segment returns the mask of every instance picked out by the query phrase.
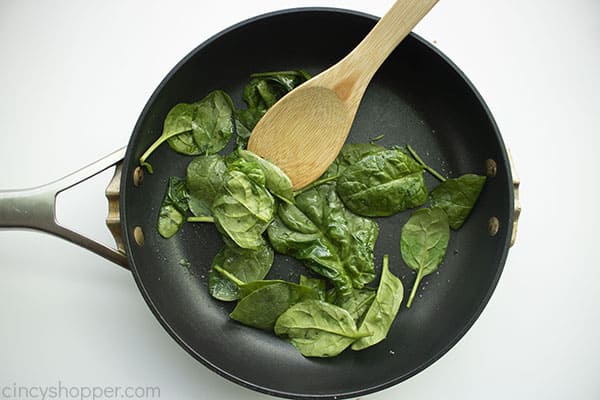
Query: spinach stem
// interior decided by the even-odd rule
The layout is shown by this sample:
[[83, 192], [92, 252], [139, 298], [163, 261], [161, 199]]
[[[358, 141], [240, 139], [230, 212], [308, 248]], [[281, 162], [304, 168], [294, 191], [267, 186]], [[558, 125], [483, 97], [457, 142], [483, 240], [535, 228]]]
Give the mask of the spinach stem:
[[172, 137], [176, 136], [183, 133], [187, 132], [189, 131], [175, 131], [168, 134], [163, 134], [143, 153], [139, 160], [141, 165], [145, 167], [151, 175], [153, 173], [153, 169], [151, 165], [146, 160], [154, 150], [160, 146], [164, 142]]
[[242, 286], [246, 283], [244, 282], [237, 278], [237, 277], [221, 267], [217, 265], [216, 265], [212, 267], [212, 268], [223, 275], [224, 276], [238, 286]]
[[372, 144], [377, 141], [382, 140], [385, 136], [385, 134], [381, 134], [377, 136], [376, 136], [372, 138], [371, 138], [369, 142]]
[[426, 164], [422, 159], [410, 145], [406, 145], [407, 149], [411, 156], [425, 169], [432, 175], [440, 181], [445, 183], [446, 179], [441, 174]]
[[407, 304], [407, 308], [410, 308], [411, 306], [417, 290], [419, 286], [422, 279], [423, 275], [424, 268], [422, 266], [418, 271], [417, 276], [412, 288]]
[[214, 219], [213, 217], [205, 216], [190, 216], [192, 217], [188, 217], [187, 220], [189, 222], [205, 222], [214, 223]]
[[294, 192], [294, 197], [298, 196], [300, 194], [313, 188], [326, 183], [332, 181], [336, 180], [339, 176], [339, 174], [335, 175], [315, 181], [307, 186]]

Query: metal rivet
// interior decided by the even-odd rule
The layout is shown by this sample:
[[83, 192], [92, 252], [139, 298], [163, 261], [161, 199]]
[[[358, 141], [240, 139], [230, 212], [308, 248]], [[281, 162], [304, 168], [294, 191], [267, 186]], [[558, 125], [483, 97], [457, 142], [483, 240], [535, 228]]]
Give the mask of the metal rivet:
[[133, 175], [133, 180], [134, 186], [138, 186], [143, 182], [144, 176], [144, 172], [142, 167], [141, 166], [137, 166], [134, 170]]
[[487, 159], [486, 162], [486, 173], [488, 177], [495, 177], [497, 172], [497, 163], [492, 159]]
[[488, 234], [493, 237], [494, 236], [498, 233], [500, 226], [500, 222], [498, 218], [496, 217], [491, 217], [488, 222]]
[[135, 242], [140, 246], [143, 246], [144, 244], [144, 236], [142, 228], [140, 226], [136, 226], [133, 231], [133, 234]]

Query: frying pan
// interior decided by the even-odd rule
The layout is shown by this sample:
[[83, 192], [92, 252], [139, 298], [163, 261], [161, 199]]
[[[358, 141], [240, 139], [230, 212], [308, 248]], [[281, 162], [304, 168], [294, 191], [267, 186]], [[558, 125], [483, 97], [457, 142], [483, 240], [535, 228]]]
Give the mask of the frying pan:
[[[465, 225], [458, 232], [452, 232], [447, 255], [437, 274], [427, 277], [411, 309], [402, 307], [386, 340], [360, 353], [348, 350], [333, 359], [303, 358], [291, 345], [269, 333], [243, 326], [227, 317], [234, 305], [211, 299], [207, 289], [208, 272], [212, 259], [224, 243], [211, 224], [185, 224], [176, 236], [166, 241], [157, 234], [156, 223], [161, 201], [169, 176], [183, 176], [190, 158], [176, 154], [164, 144], [150, 158], [156, 172], [144, 175], [138, 164], [139, 155], [161, 134], [163, 119], [174, 104], [199, 100], [213, 89], [224, 89], [241, 106], [242, 89], [253, 72], [303, 68], [312, 73], [320, 72], [350, 51], [376, 23], [375, 17], [348, 10], [317, 8], [278, 11], [244, 21], [212, 37], [185, 57], [163, 80], [141, 113], [127, 147], [56, 182], [36, 188], [0, 193], [0, 226], [7, 228], [31, 228], [47, 231], [85, 247], [131, 270], [141, 293], [156, 318], [181, 347], [207, 367], [234, 382], [263, 393], [290, 398], [343, 398], [360, 396], [394, 385], [421, 371], [445, 354], [469, 329], [485, 307], [499, 279], [514, 235], [518, 215], [517, 178], [513, 178], [509, 157], [493, 117], [475, 88], [450, 60], [416, 34], [408, 36], [381, 67], [368, 88], [347, 142], [363, 143], [383, 133], [380, 144], [387, 146], [411, 144], [433, 167], [452, 177], [471, 172], [489, 176], [483, 192]], [[108, 248], [57, 224], [53, 215], [56, 194], [116, 164], [115, 176], [107, 191], [110, 212], [107, 222], [117, 240], [117, 249]], [[379, 219], [380, 233], [375, 250], [376, 265], [380, 265], [383, 254], [390, 254], [390, 269], [410, 288], [415, 276], [403, 262], [399, 252], [399, 234], [410, 213]], [[278, 254], [268, 278], [294, 280], [307, 271], [299, 261]], [[431, 189], [437, 183], [428, 175], [426, 182]]]

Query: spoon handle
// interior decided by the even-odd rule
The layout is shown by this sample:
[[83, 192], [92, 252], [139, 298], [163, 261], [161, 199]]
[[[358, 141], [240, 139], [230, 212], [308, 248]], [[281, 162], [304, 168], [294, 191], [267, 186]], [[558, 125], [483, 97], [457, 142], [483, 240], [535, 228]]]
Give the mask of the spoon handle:
[[413, 28], [439, 0], [397, 0], [394, 4], [360, 43], [339, 63], [340, 67], [357, 74], [356, 79], [360, 86], [366, 87], [374, 74], [389, 55], [406, 36], [410, 33]]

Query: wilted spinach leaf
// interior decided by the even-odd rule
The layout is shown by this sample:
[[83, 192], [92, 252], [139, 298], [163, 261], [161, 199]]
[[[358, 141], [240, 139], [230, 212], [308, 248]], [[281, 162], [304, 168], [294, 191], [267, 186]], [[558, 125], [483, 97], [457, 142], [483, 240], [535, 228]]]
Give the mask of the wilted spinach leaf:
[[189, 207], [193, 215], [198, 216], [212, 216], [211, 207], [215, 199], [223, 190], [223, 177], [226, 170], [226, 166], [221, 155], [216, 154], [197, 157], [188, 164], [186, 175], [186, 184], [190, 194]]
[[424, 204], [427, 198], [427, 190], [423, 177], [423, 168], [415, 161], [399, 149], [392, 149], [378, 152], [364, 157], [354, 164], [344, 169], [337, 181], [337, 190], [345, 205], [356, 214], [367, 216], [389, 216], [404, 210]]
[[402, 282], [389, 271], [389, 267], [388, 254], [383, 257], [383, 264], [381, 277], [375, 298], [371, 304], [358, 329], [360, 334], [369, 335], [362, 338], [353, 343], [352, 350], [361, 350], [380, 342], [386, 337], [399, 309], [404, 293]]
[[177, 152], [187, 155], [197, 155], [205, 153], [211, 154], [219, 151], [225, 147], [230, 138], [233, 131], [233, 104], [230, 98], [225, 92], [217, 90], [210, 93], [203, 99], [198, 102], [190, 104], [184, 103], [177, 104], [170, 110], [165, 119], [161, 136], [152, 144], [140, 158], [140, 164], [146, 167], [149, 172], [154, 172], [152, 167], [146, 160], [156, 148], [165, 141]]
[[456, 178], [448, 179], [436, 187], [430, 194], [431, 207], [439, 207], [445, 211], [448, 217], [449, 224], [451, 228], [457, 230], [462, 226], [471, 211], [479, 196], [486, 181], [486, 177], [473, 174], [466, 174]]
[[255, 250], [251, 249], [244, 249], [226, 240], [226, 244], [214, 258], [209, 275], [209, 293], [214, 297], [220, 300], [227, 301], [232, 301], [239, 298], [239, 288], [237, 284], [233, 282], [215, 269], [216, 265], [232, 274], [241, 281], [245, 283], [263, 279], [267, 274], [270, 269], [273, 262], [274, 254], [272, 247], [266, 242]]
[[339, 354], [356, 340], [364, 335], [358, 333], [354, 319], [348, 312], [342, 308], [326, 302], [317, 300], [308, 300], [293, 305], [277, 319], [274, 329], [275, 333], [280, 336], [287, 336], [292, 345], [297, 348], [300, 353], [308, 357], [331, 357]]
[[287, 71], [256, 73], [251, 75], [251, 80], [244, 90], [243, 99], [247, 105], [247, 109], [237, 110], [236, 115], [236, 127], [238, 134], [237, 141], [238, 145], [243, 146], [246, 144], [252, 130], [260, 119], [273, 104], [290, 91], [310, 78], [310, 75], [300, 69], [299, 71]]
[[317, 278], [311, 278], [301, 274], [299, 282], [300, 285], [312, 288], [317, 291], [319, 295], [319, 299], [325, 301], [326, 299], [326, 284], [325, 280]]
[[255, 285], [259, 288], [242, 297], [230, 315], [231, 318], [246, 325], [252, 326], [261, 329], [272, 329], [278, 317], [286, 311], [291, 306], [299, 302], [311, 299], [318, 299], [319, 295], [314, 289], [289, 282], [281, 281], [277, 281], [274, 283], [268, 283], [264, 285]]
[[334, 292], [330, 302], [331, 302], [347, 310], [354, 319], [357, 324], [361, 322], [363, 317], [373, 301], [376, 295], [376, 289], [368, 287], [358, 289], [353, 287], [351, 296], [338, 298]]
[[384, 147], [375, 144], [367, 143], [353, 143], [351, 144], [345, 144], [336, 158], [326, 171], [322, 177], [325, 178], [332, 176], [338, 176], [349, 166], [355, 164], [364, 157], [368, 155], [377, 153], [386, 150]]
[[189, 194], [183, 179], [176, 177], [170, 177], [167, 189], [160, 208], [158, 220], [158, 233], [165, 238], [170, 238], [179, 230], [184, 221], [184, 217], [188, 210], [188, 206]]
[[349, 296], [352, 292], [352, 287], [360, 288], [374, 279], [373, 251], [378, 232], [378, 226], [374, 221], [356, 215], [346, 209], [336, 194], [334, 184], [324, 184], [296, 196], [296, 205], [280, 204], [276, 218], [268, 229], [268, 236], [275, 250], [304, 261], [311, 270], [329, 279], [337, 289], [340, 296]]
[[285, 202], [290, 204], [294, 202], [294, 195], [290, 178], [276, 165], [247, 150], [238, 149], [239, 156], [244, 160], [257, 163], [263, 171], [265, 179], [265, 185], [270, 192]]
[[410, 268], [418, 272], [406, 306], [410, 307], [414, 298], [422, 278], [430, 274], [436, 270], [444, 258], [449, 240], [449, 227], [447, 215], [441, 208], [436, 207], [431, 209], [427, 208], [420, 209], [414, 212], [402, 229], [401, 238], [401, 254], [403, 259]]

